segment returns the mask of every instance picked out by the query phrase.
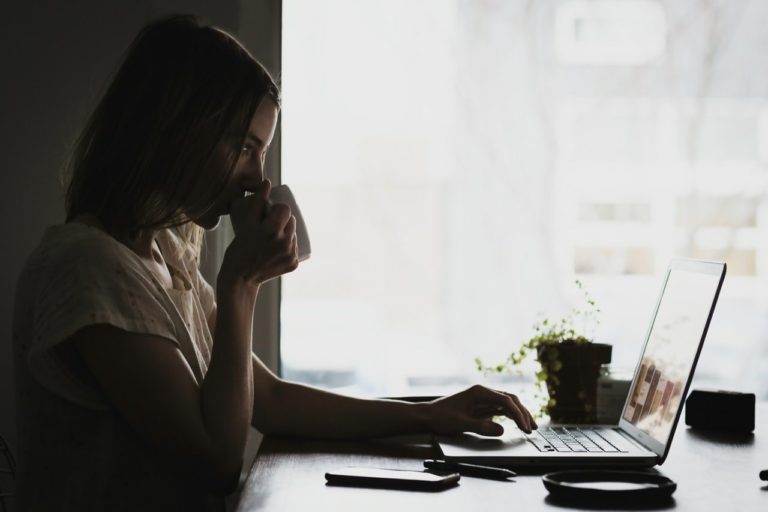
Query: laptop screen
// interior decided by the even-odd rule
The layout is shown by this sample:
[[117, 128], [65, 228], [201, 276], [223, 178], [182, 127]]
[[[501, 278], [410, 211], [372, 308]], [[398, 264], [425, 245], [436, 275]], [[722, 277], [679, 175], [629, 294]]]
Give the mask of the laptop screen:
[[720, 281], [720, 275], [694, 272], [673, 268], [669, 271], [653, 323], [650, 329], [640, 364], [621, 417], [663, 445], [667, 443], [699, 347]]

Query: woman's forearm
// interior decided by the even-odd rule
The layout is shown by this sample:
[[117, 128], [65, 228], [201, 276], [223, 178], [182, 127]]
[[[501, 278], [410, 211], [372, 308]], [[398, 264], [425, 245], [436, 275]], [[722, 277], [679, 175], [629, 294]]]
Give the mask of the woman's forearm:
[[426, 432], [431, 430], [428, 404], [388, 400], [361, 399], [340, 395], [300, 384], [277, 380], [268, 392], [257, 391], [254, 406], [254, 427], [266, 434], [331, 439], [367, 438]]
[[252, 412], [253, 400], [253, 375], [250, 357], [251, 347], [253, 308], [258, 290], [249, 285], [220, 281], [217, 296], [218, 304], [213, 347], [209, 367], [201, 388], [201, 406], [204, 425], [213, 444], [212, 449], [215, 457], [220, 457], [213, 465], [226, 474], [217, 476], [225, 480], [239, 476]]
[[471, 432], [491, 436], [502, 435], [504, 427], [494, 421], [494, 416], [505, 416], [512, 419], [522, 431], [529, 433], [538, 426], [530, 413], [514, 394], [490, 389], [480, 385], [474, 385], [458, 393], [426, 402], [415, 403], [393, 400], [352, 398], [296, 383], [286, 382], [272, 375], [256, 357], [252, 356], [256, 381], [255, 386], [252, 425], [266, 434], [329, 439], [358, 439], [417, 433], [457, 434], [463, 432]]

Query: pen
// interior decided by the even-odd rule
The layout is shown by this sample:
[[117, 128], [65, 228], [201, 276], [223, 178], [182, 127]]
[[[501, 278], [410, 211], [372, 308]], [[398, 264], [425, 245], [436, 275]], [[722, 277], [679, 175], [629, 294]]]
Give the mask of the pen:
[[453, 462], [449, 462], [440, 460], [433, 460], [429, 459], [424, 461], [424, 466], [429, 469], [444, 470], [458, 472], [460, 475], [473, 477], [493, 479], [505, 479], [516, 476], [516, 472], [503, 468], [477, 465], [473, 464]]
[[759, 476], [760, 479], [764, 481], [768, 481], [768, 469], [760, 471]]

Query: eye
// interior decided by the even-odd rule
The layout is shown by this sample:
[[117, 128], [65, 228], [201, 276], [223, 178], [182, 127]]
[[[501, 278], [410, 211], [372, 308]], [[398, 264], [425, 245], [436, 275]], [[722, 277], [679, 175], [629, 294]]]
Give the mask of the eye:
[[246, 155], [246, 156], [251, 154], [254, 148], [254, 146], [247, 144], [241, 148], [241, 155]]

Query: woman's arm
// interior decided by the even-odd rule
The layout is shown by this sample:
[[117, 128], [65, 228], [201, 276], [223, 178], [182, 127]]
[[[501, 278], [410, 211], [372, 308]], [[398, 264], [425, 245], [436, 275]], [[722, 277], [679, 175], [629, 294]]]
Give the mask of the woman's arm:
[[[283, 380], [272, 373], [255, 354], [251, 354], [253, 367], [254, 395], [252, 426], [266, 434], [334, 439], [368, 438], [402, 434], [431, 432], [449, 434], [470, 431], [486, 435], [501, 435], [504, 429], [492, 420], [493, 416], [503, 415], [513, 419], [522, 430], [527, 431], [537, 428], [536, 421], [515, 395], [478, 386], [474, 386], [460, 393], [430, 402], [414, 403], [392, 400], [358, 399]], [[208, 324], [215, 325], [217, 321], [217, 309], [215, 305]]]
[[212, 331], [215, 340], [207, 373], [199, 386], [182, 354], [172, 341], [161, 337], [127, 332], [108, 325], [93, 325], [79, 331], [72, 338], [74, 345], [112, 403], [133, 427], [158, 448], [174, 455], [180, 466], [194, 471], [211, 490], [226, 494], [236, 487], [254, 403], [254, 379], [251, 358], [251, 344], [253, 311], [260, 283], [292, 270], [298, 265], [295, 235], [295, 221], [287, 207], [276, 205], [265, 213], [266, 198], [269, 194], [269, 182], [264, 182], [252, 195], [233, 204], [232, 218], [236, 226], [236, 235], [226, 252], [217, 281], [218, 313]]
[[219, 292], [219, 325], [208, 371], [204, 380], [199, 387], [189, 366], [178, 348], [169, 339], [123, 331], [108, 325], [90, 326], [76, 333], [72, 339], [83, 359], [116, 409], [125, 417], [129, 424], [153, 444], [155, 448], [166, 451], [177, 459], [181, 468], [188, 468], [212, 491], [225, 494], [231, 491], [237, 483], [253, 404], [253, 379], [251, 365], [242, 363], [250, 358], [252, 307], [256, 297], [253, 288], [222, 287]]
[[378, 399], [361, 399], [341, 395], [304, 385], [281, 380], [269, 371], [257, 357], [253, 354], [254, 396], [252, 425], [265, 434], [333, 439], [368, 438], [404, 434], [431, 432], [449, 434], [471, 431], [486, 435], [500, 435], [504, 429], [492, 420], [492, 416], [503, 415], [513, 418], [520, 428], [528, 432], [536, 426], [535, 421], [516, 396], [479, 386], [474, 386], [457, 394], [429, 402], [419, 403]]

